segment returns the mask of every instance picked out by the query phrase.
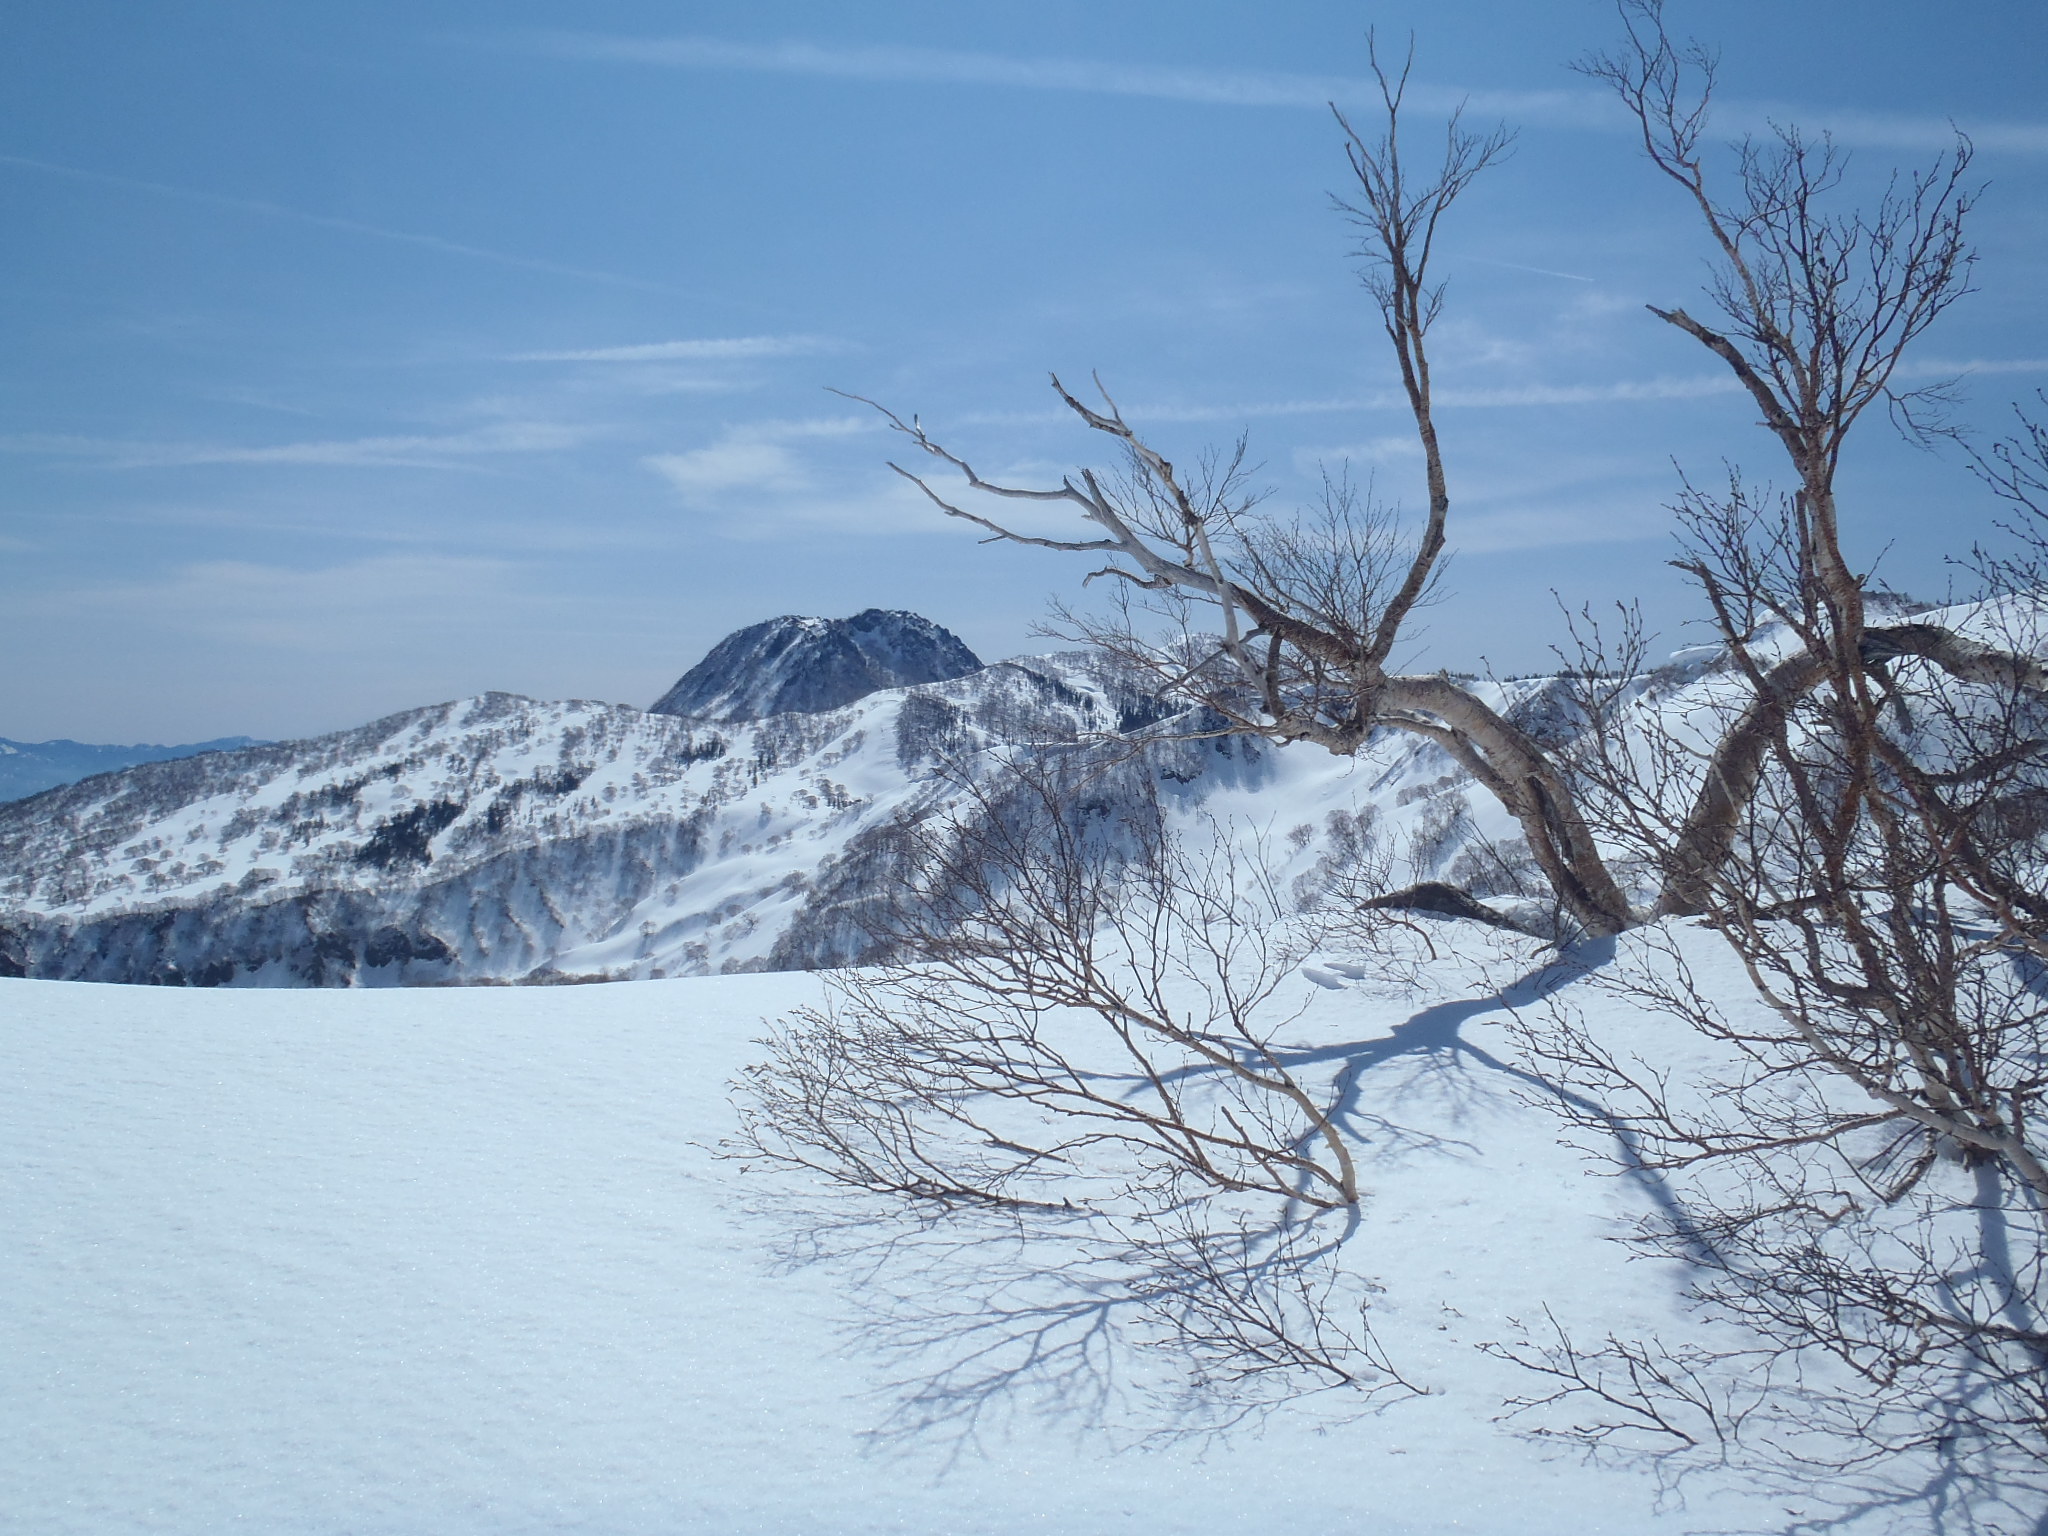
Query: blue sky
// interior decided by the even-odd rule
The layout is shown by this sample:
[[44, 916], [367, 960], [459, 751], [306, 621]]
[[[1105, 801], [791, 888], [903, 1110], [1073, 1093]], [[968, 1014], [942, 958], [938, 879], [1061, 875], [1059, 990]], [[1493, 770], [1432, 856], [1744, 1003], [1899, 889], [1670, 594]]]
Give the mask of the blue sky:
[[[1421, 665], [1534, 670], [1561, 635], [1555, 604], [1639, 596], [1672, 646], [1691, 610], [1665, 565], [1675, 462], [1711, 474], [1724, 456], [1777, 475], [1768, 446], [1702, 352], [1640, 307], [1691, 301], [1704, 271], [1699, 235], [1596, 91], [1563, 66], [1615, 32], [1599, 0], [1248, 4], [1155, 0], [833, 4], [223, 3], [68, 3], [9, 6], [0, 65], [0, 325], [0, 736], [127, 740], [305, 734], [488, 688], [646, 704], [726, 631], [776, 613], [920, 610], [991, 658], [1024, 650], [1049, 594], [1072, 594], [1083, 567], [1048, 553], [983, 547], [893, 481], [886, 436], [826, 385], [916, 411], [989, 470], [1046, 477], [1101, 452], [1052, 411], [1044, 375], [1101, 373], [1136, 422], [1183, 459], [1244, 430], [1280, 507], [1342, 461], [1412, 506], [1420, 478], [1342, 221], [1328, 207], [1345, 169], [1324, 100], [1356, 96], [1366, 27], [1418, 40], [1418, 107], [1514, 124], [1519, 149], [1462, 204], [1444, 257], [1452, 291], [1436, 343], [1460, 554], [1414, 657]], [[1722, 45], [1726, 133], [1785, 118], [1838, 134], [1864, 187], [1939, 150], [1952, 118], [1977, 139], [1979, 290], [1921, 345], [1924, 369], [1967, 371], [1968, 418], [1989, 431], [2048, 381], [2048, 19], [2036, 0], [1673, 0], [1678, 23]], [[1955, 459], [1908, 448], [1871, 420], [1844, 473], [1855, 540], [1894, 585], [1935, 594], [1993, 511]]]

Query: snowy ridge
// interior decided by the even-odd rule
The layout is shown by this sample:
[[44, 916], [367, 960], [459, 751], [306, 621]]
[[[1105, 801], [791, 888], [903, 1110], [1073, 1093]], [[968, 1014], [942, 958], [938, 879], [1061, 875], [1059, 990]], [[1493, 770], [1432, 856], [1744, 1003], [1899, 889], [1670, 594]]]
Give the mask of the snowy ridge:
[[96, 774], [118, 771], [139, 763], [170, 760], [261, 744], [253, 737], [233, 737], [175, 745], [142, 744], [116, 745], [82, 743], [65, 739], [25, 742], [0, 738], [0, 803], [19, 799]]
[[[0, 808], [0, 958], [12, 973], [63, 979], [217, 985], [340, 985], [519, 979], [554, 973], [632, 977], [813, 966], [852, 958], [836, 910], [873, 877], [874, 844], [898, 812], [933, 790], [942, 762], [1131, 728], [1157, 718], [1157, 706], [1073, 658], [1036, 658], [985, 669], [953, 682], [880, 692], [846, 709], [720, 727], [591, 701], [545, 703], [500, 693], [414, 710], [326, 737], [137, 768]], [[1184, 784], [1250, 759], [1235, 743], [1178, 747], [1149, 768]]]
[[[589, 701], [544, 702], [498, 693], [404, 712], [348, 732], [127, 770], [0, 808], [0, 976], [204, 986], [334, 986], [674, 976], [826, 967], [859, 961], [865, 949], [856, 909], [891, 876], [895, 819], [943, 796], [960, 768], [979, 774], [1017, 753], [1140, 730], [1160, 736], [1141, 756], [1114, 753], [1095, 783], [1108, 802], [1158, 802], [1171, 820], [1222, 825], [1308, 900], [1366, 832], [1394, 854], [1403, 879], [1451, 879], [1510, 908], [1535, 890], [1512, 866], [1516, 827], [1436, 747], [1391, 732], [1355, 759], [1241, 739], [1175, 740], [1164, 706], [1084, 655], [1019, 658], [946, 682], [877, 691], [845, 708], [720, 725]], [[1491, 698], [1539, 726], [1557, 707], [1553, 681], [1488, 685]]]
[[[839, 966], [863, 958], [859, 905], [893, 878], [894, 820], [948, 794], [951, 773], [982, 773], [1012, 754], [1138, 731], [1166, 738], [1106, 766], [1096, 782], [1109, 801], [1158, 803], [1181, 826], [1219, 824], [1303, 898], [1312, 900], [1364, 838], [1376, 841], [1394, 881], [1445, 880], [1540, 924], [1548, 904], [1514, 823], [1437, 747], [1388, 731], [1355, 759], [1241, 739], [1169, 739], [1186, 723], [1097, 660], [1074, 654], [1013, 660], [940, 682], [875, 690], [847, 706], [718, 723], [594, 702], [542, 702], [499, 693], [405, 712], [349, 732], [133, 768], [0, 807], [0, 973], [59, 979], [213, 985], [323, 986], [672, 976]], [[1623, 731], [1705, 748], [1745, 691], [1718, 648], [1695, 646], [1617, 689]], [[789, 661], [809, 641], [861, 624], [782, 619], [735, 634], [690, 675], [727, 700], [781, 694], [816, 671]], [[1537, 737], [1561, 741], [1580, 727], [1569, 685], [1557, 678], [1472, 685]], [[1935, 620], [2006, 644], [2033, 639], [2031, 607], [1945, 610]], [[753, 691], [731, 658], [780, 634]], [[922, 634], [885, 613], [872, 635]], [[1690, 795], [1683, 775], [1661, 793]]]

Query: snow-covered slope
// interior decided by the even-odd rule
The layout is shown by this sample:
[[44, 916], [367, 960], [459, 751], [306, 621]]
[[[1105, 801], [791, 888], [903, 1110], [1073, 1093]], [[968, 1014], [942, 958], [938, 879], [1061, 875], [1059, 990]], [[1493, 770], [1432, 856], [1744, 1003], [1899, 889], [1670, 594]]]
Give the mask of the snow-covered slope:
[[652, 712], [720, 722], [755, 720], [786, 712], [814, 713], [843, 707], [879, 690], [952, 680], [978, 670], [983, 664], [955, 635], [918, 615], [906, 612], [872, 609], [840, 621], [786, 615], [730, 634], [650, 707]]
[[[566, 989], [246, 994], [0, 982], [0, 1462], [0, 1524], [45, 1536], [252, 1531], [310, 1536], [523, 1536], [574, 1530], [617, 1536], [964, 1536], [1354, 1532], [1382, 1536], [1676, 1536], [1681, 1533], [2021, 1531], [2033, 1516], [1972, 1507], [1975, 1495], [1913, 1459], [1768, 1486], [1710, 1466], [1671, 1486], [1654, 1461], [1585, 1454], [1496, 1424], [1503, 1400], [1539, 1385], [1475, 1348], [1553, 1313], [1575, 1332], [1685, 1336], [1676, 1275], [1605, 1241], [1648, 1205], [1639, 1180], [1591, 1177], [1538, 1107], [1504, 1022], [1527, 958], [1471, 959], [1494, 943], [1485, 930], [1448, 925], [1430, 988], [1402, 1000], [1300, 984], [1298, 1037], [1354, 1076], [1368, 1202], [1345, 1261], [1380, 1286], [1371, 1312], [1390, 1361], [1426, 1393], [1362, 1416], [1338, 1392], [1216, 1438], [1176, 1438], [1174, 1412], [1142, 1409], [1148, 1350], [1106, 1305], [1085, 1353], [1045, 1361], [1053, 1386], [1021, 1374], [1015, 1397], [922, 1404], [923, 1433], [874, 1436], [956, 1354], [989, 1345], [1001, 1314], [958, 1305], [1003, 1290], [1009, 1246], [961, 1227], [867, 1233], [871, 1249], [834, 1259], [826, 1214], [799, 1232], [774, 1175], [742, 1172], [709, 1151], [732, 1127], [722, 1084], [753, 1056], [761, 1019], [818, 998], [818, 978], [787, 974]], [[1668, 1059], [1640, 1012], [1573, 987], [1592, 1021]], [[1054, 1272], [1027, 1298], [1087, 1310]], [[1727, 971], [1692, 932], [1701, 974], [1718, 985]]]
[[[889, 877], [897, 816], [950, 794], [961, 767], [982, 772], [1014, 753], [1158, 723], [1158, 704], [1073, 656], [1016, 659], [947, 683], [880, 691], [845, 709], [717, 726], [595, 702], [541, 702], [498, 693], [412, 711], [331, 736], [131, 769], [0, 808], [0, 975], [212, 986], [394, 985], [457, 981], [639, 978], [849, 964], [864, 952], [853, 910]], [[1514, 827], [1432, 747], [1392, 735], [1357, 760], [1229, 738], [1159, 743], [1137, 758], [1107, 752], [1093, 792], [1124, 804], [1159, 799], [1170, 817], [1229, 822], [1287, 882], [1327, 880], [1332, 852], [1370, 825], [1413, 878], [1450, 877], [1490, 895], [1515, 893], [1467, 850], [1482, 838], [1512, 847]], [[1541, 708], [1541, 686], [1514, 685], [1527, 704]]]
[[[331, 736], [136, 768], [0, 807], [0, 975], [183, 985], [321, 986], [668, 976], [850, 964], [864, 952], [854, 909], [889, 878], [897, 817], [953, 792], [959, 771], [984, 772], [1014, 754], [1150, 727], [1177, 730], [1155, 701], [1078, 655], [1014, 659], [944, 683], [876, 691], [847, 708], [718, 725], [595, 702], [542, 702], [498, 693], [410, 711]], [[1112, 801], [1159, 800], [1170, 817], [1230, 822], [1285, 881], [1316, 883], [1364, 826], [1396, 853], [1403, 878], [1448, 878], [1510, 902], [1522, 888], [1476, 846], [1515, 847], [1514, 826], [1436, 748], [1391, 733], [1358, 759], [1228, 738], [1157, 742], [1140, 756], [1106, 751], [1094, 791]], [[1539, 722], [1554, 691], [1539, 681], [1493, 688], [1496, 700]]]
[[[411, 711], [331, 736], [136, 768], [0, 808], [0, 967], [45, 978], [214, 985], [338, 985], [519, 978], [546, 974], [644, 976], [829, 963], [850, 957], [842, 907], [872, 883], [889, 821], [935, 787], [943, 763], [1014, 744], [1065, 742], [1149, 720], [1149, 702], [1071, 660], [1040, 658], [988, 668], [952, 682], [877, 693], [848, 708], [719, 727], [597, 702], [543, 703], [500, 693]], [[1245, 751], [1218, 742], [1167, 753], [1155, 769], [1191, 780], [1249, 761]]]

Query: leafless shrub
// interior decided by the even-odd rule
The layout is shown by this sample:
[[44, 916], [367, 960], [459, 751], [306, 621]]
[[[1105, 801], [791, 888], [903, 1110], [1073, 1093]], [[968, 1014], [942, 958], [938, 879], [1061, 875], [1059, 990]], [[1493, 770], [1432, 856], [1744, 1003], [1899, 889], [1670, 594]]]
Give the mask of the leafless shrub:
[[843, 1183], [915, 1197], [993, 1203], [1081, 1200], [1103, 1210], [1170, 1204], [1185, 1190], [1260, 1192], [1323, 1209], [1356, 1203], [1357, 1169], [1331, 1111], [1334, 1093], [1287, 1068], [1275, 1044], [1299, 1011], [1279, 996], [1319, 937], [1263, 870], [1220, 851], [1190, 851], [1164, 831], [1155, 808], [1096, 803], [1055, 770], [1027, 769], [988, 785], [970, 781], [950, 809], [902, 827], [915, 877], [872, 921], [898, 964], [835, 976], [829, 1005], [800, 1011], [769, 1041], [770, 1059], [749, 1074], [743, 1143], [754, 1157], [802, 1165]]
[[[1546, 1390], [1506, 1399], [1504, 1418], [1535, 1420], [1537, 1436], [1570, 1439], [1591, 1447], [1665, 1452], [1709, 1446], [1725, 1450], [1769, 1392], [1774, 1359], [1768, 1350], [1719, 1350], [1692, 1344], [1668, 1347], [1660, 1340], [1627, 1340], [1610, 1333], [1593, 1346], [1579, 1345], [1545, 1306], [1543, 1335], [1483, 1344], [1481, 1350], [1546, 1379]], [[1545, 1409], [1567, 1405], [1572, 1415], [1565, 1425], [1553, 1427], [1543, 1421]]]
[[1297, 972], [1326, 931], [1262, 865], [1233, 852], [1227, 831], [1193, 849], [1168, 832], [1154, 803], [1092, 792], [1086, 752], [959, 781], [946, 809], [904, 823], [911, 878], [868, 918], [892, 964], [831, 977], [829, 1002], [791, 1014], [764, 1042], [768, 1053], [736, 1086], [741, 1129], [725, 1150], [752, 1166], [800, 1170], [921, 1222], [921, 1211], [1013, 1223], [1068, 1255], [1043, 1276], [1051, 1297], [1014, 1273], [999, 1288], [1019, 1306], [995, 1305], [970, 1326], [941, 1329], [950, 1301], [909, 1325], [907, 1337], [977, 1341], [911, 1395], [928, 1406], [978, 1400], [1049, 1342], [1025, 1343], [1041, 1322], [1061, 1338], [1060, 1359], [1091, 1358], [1090, 1329], [1111, 1327], [1134, 1348], [1171, 1355], [1184, 1401], [1228, 1406], [1224, 1422], [1304, 1391], [1341, 1387], [1373, 1398], [1409, 1390], [1380, 1354], [1364, 1321], [1364, 1294], [1337, 1252], [1354, 1225], [1360, 1185], [1333, 1066], [1299, 1066], [1287, 1036], [1305, 1005]]
[[[1705, 1055], [1692, 1061], [1637, 1055], [1559, 1011], [1525, 1040], [1562, 1092], [1553, 1105], [1582, 1131], [1668, 1179], [1672, 1203], [1636, 1240], [1647, 1251], [1688, 1265], [1690, 1295], [1708, 1319], [1739, 1326], [1751, 1341], [1717, 1367], [1725, 1392], [1764, 1350], [1778, 1383], [1734, 1429], [1777, 1464], [1867, 1468], [1910, 1451], [1944, 1456], [1975, 1480], [2001, 1465], [2039, 1466], [2048, 1443], [2048, 1185], [2038, 1121], [2048, 1086], [2048, 1003], [2043, 994], [2043, 845], [2027, 814], [2043, 795], [2043, 706], [2031, 687], [1964, 680], [1912, 657], [1875, 665], [1831, 645], [1832, 630], [1802, 627], [1767, 538], [1747, 561], [1701, 562], [1717, 581], [1739, 567], [1751, 586], [1713, 589], [1751, 699], [1766, 696], [1771, 671], [1745, 656], [1732, 614], [1765, 605], [1830, 676], [1780, 710], [1724, 865], [1702, 889], [1700, 904], [1750, 986], [1747, 1000], [1696, 975], [1675, 930], [1638, 935], [1639, 964], [1611, 968], [1601, 981], [1638, 1008], [1688, 1025]], [[1698, 1416], [1697, 1393], [1716, 1379], [1713, 1358], [1613, 1340], [1589, 1353], [1563, 1339], [1527, 1362], [1594, 1397], [1622, 1364], [1638, 1409]], [[2026, 655], [2034, 640], [2014, 627], [1998, 637], [2001, 652]], [[1604, 1379], [1573, 1376], [1586, 1357], [1606, 1363]]]
[[[2048, 1437], [2048, 1176], [2038, 1118], [2048, 1086], [2048, 880], [2034, 809], [2048, 794], [2048, 675], [2038, 658], [2045, 566], [2031, 557], [1981, 562], [1990, 601], [1963, 625], [1935, 625], [1893, 603], [1881, 624], [1840, 547], [1833, 479], [1844, 433], [1879, 400], [1922, 430], [1938, 398], [1890, 392], [1901, 350], [1967, 288], [1968, 142], [1866, 211], [1827, 212], [1842, 173], [1838, 152], [1788, 129], [1736, 148], [1733, 197], [1716, 194], [1703, 147], [1712, 57], [1668, 38], [1658, 0], [1624, 0], [1625, 46], [1586, 65], [1636, 112], [1651, 160], [1691, 196], [1720, 254], [1715, 326], [1657, 311], [1731, 366], [1791, 461], [1797, 488], [1781, 496], [1732, 472], [1723, 488], [1687, 484], [1678, 505], [1684, 569], [1708, 601], [1725, 659], [1687, 723], [1638, 709], [1643, 639], [1633, 615], [1579, 626], [1581, 703], [1591, 727], [1573, 746], [1589, 813], [1611, 844], [1665, 857], [1658, 913], [1695, 916], [1718, 934], [1748, 992], [1697, 976], [1679, 930], [1645, 931], [1595, 983], [1690, 1030], [1691, 1050], [1652, 1056], [1556, 1007], [1522, 1036], [1557, 1091], [1548, 1102], [1592, 1144], [1661, 1179], [1668, 1199], [1634, 1239], [1645, 1252], [1683, 1263], [1702, 1326], [1737, 1333], [1722, 1347], [1554, 1335], [1504, 1351], [1556, 1385], [1518, 1405], [1550, 1434], [1711, 1448], [1771, 1468], [1875, 1475], [1907, 1452], [1933, 1458], [1961, 1486], [1993, 1487], [2015, 1468], [2038, 1498]], [[2030, 515], [2037, 433], [1978, 460], [1994, 487]]]

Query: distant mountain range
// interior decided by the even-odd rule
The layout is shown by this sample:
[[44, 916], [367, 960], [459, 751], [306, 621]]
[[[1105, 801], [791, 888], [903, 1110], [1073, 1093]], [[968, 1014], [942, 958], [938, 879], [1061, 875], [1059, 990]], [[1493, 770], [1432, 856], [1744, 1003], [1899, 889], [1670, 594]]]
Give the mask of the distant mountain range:
[[[0, 807], [0, 975], [180, 985], [331, 986], [605, 979], [844, 966], [867, 952], [861, 907], [906, 874], [896, 819], [958, 795], [962, 773], [985, 779], [1022, 754], [1100, 752], [1087, 777], [1090, 814], [1159, 808], [1171, 817], [1244, 826], [1282, 879], [1303, 893], [1329, 880], [1343, 850], [1375, 821], [1419, 878], [1443, 876], [1487, 892], [1465, 849], [1475, 839], [1511, 840], [1514, 830], [1487, 800], [1468, 806], [1455, 765], [1434, 746], [1395, 736], [1356, 760], [1213, 734], [1214, 719], [1184, 719], [1095, 654], [1024, 657], [984, 667], [953, 635], [915, 615], [874, 610], [845, 620], [778, 618], [728, 637], [649, 710], [585, 701], [546, 702], [497, 693], [406, 711], [347, 732], [135, 765]], [[1543, 709], [1551, 683], [1499, 684], [1501, 708]], [[1140, 754], [1115, 744], [1134, 732], [1162, 737]]]
[[[729, 635], [653, 704], [648, 712], [722, 723], [756, 720], [780, 713], [815, 713], [843, 707], [880, 690], [949, 680], [981, 670], [983, 664], [956, 636], [917, 614], [873, 608], [843, 620], [783, 615]], [[259, 738], [240, 736], [179, 745], [100, 745], [62, 739], [31, 743], [0, 738], [0, 803], [12, 802], [101, 773], [269, 743]]]
[[0, 738], [0, 802], [14, 801], [97, 774], [116, 771], [140, 764], [188, 758], [208, 752], [225, 751], [263, 744], [256, 738], [241, 736], [170, 746], [153, 744], [119, 745], [88, 744], [62, 739], [31, 743]]

